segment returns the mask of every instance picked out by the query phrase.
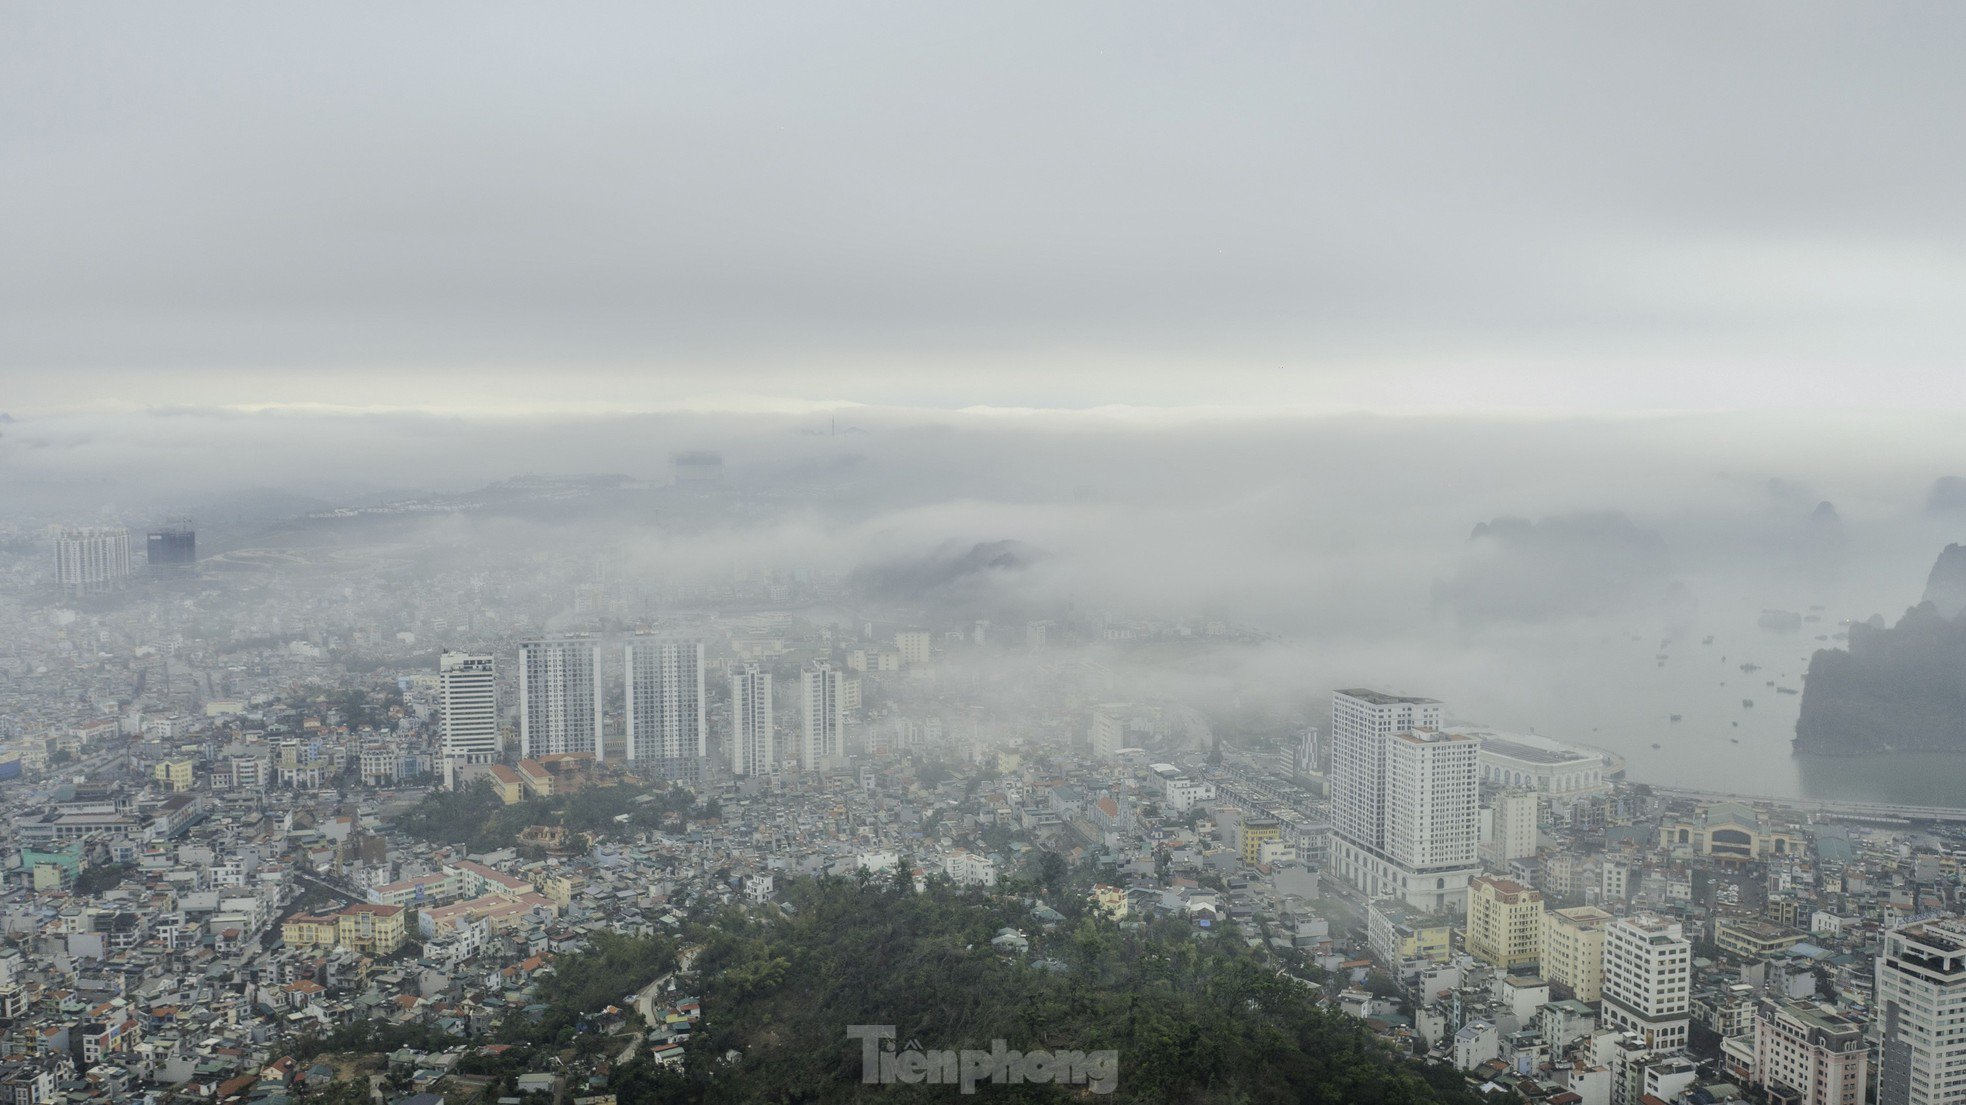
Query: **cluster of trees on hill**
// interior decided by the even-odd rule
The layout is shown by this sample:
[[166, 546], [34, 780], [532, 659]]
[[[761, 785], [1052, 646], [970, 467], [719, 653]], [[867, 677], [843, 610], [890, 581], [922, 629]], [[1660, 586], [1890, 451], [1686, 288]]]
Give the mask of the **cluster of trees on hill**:
[[506, 806], [489, 782], [481, 779], [476, 785], [453, 791], [433, 790], [396, 822], [400, 830], [417, 839], [437, 845], [462, 844], [475, 853], [516, 846], [520, 832], [535, 824], [564, 825], [572, 835], [584, 832], [607, 833], [659, 827], [670, 815], [715, 816], [714, 805], [700, 807], [690, 792], [680, 787], [624, 785], [586, 788], [571, 794], [529, 798]]
[[[1235, 930], [1199, 931], [1171, 918], [1124, 930], [1104, 919], [1084, 916], [1047, 935], [1036, 932], [1017, 901], [941, 885], [917, 895], [904, 882], [828, 880], [794, 882], [788, 889], [790, 912], [725, 913], [705, 929], [698, 962], [705, 1026], [689, 1044], [684, 1072], [666, 1071], [643, 1059], [617, 1069], [609, 1083], [623, 1105], [660, 1101], [703, 1103], [846, 1101], [876, 1095], [883, 1101], [945, 1100], [953, 1086], [861, 1084], [861, 1042], [847, 1036], [848, 1025], [894, 1025], [897, 1040], [932, 1049], [990, 1049], [999, 1038], [1013, 1051], [1117, 1051], [1117, 1086], [1105, 1100], [1120, 1102], [1319, 1103], [1323, 1105], [1417, 1105], [1476, 1101], [1458, 1072], [1398, 1058], [1357, 1022], [1319, 1007], [1317, 990], [1258, 960]], [[1087, 1086], [983, 1086], [994, 1098], [1019, 1101], [1087, 1096]], [[1001, 954], [989, 941], [1004, 927], [1020, 928], [1033, 938], [1029, 954]]]
[[536, 1022], [523, 1017], [508, 1018], [501, 1028], [501, 1036], [508, 1041], [564, 1046], [575, 1042], [588, 1031], [588, 1021], [610, 1005], [626, 1008], [628, 997], [676, 967], [676, 945], [665, 936], [632, 937], [599, 931], [590, 937], [590, 950], [558, 958], [539, 982], [538, 1001], [547, 1007]]

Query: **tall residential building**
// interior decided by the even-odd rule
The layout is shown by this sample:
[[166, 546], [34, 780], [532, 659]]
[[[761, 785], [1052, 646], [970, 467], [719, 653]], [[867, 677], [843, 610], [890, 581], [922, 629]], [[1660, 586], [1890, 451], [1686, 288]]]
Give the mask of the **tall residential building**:
[[146, 541], [147, 563], [151, 568], [183, 568], [196, 564], [196, 533], [188, 520], [181, 520], [148, 533]]
[[1387, 740], [1395, 733], [1421, 728], [1436, 729], [1441, 725], [1442, 706], [1437, 700], [1391, 695], [1364, 689], [1335, 691], [1332, 703], [1331, 783], [1333, 830], [1360, 847], [1383, 851], [1385, 846], [1384, 779]]
[[598, 759], [603, 756], [602, 733], [604, 715], [600, 646], [588, 638], [526, 640], [520, 643], [519, 711], [521, 756], [525, 758], [567, 753], [591, 753]]
[[1126, 712], [1129, 708], [1125, 703], [1110, 703], [1095, 708], [1092, 714], [1090, 728], [1090, 738], [1093, 754], [1100, 758], [1112, 758], [1126, 743]]
[[1483, 875], [1471, 880], [1465, 930], [1465, 946], [1470, 955], [1506, 971], [1535, 964], [1540, 954], [1543, 900], [1540, 892], [1507, 879]]
[[441, 751], [447, 765], [492, 763], [500, 753], [494, 656], [445, 651], [439, 658], [440, 728]]
[[1533, 791], [1509, 790], [1496, 795], [1491, 803], [1492, 828], [1488, 851], [1495, 863], [1504, 865], [1514, 860], [1533, 857], [1537, 849], [1539, 798]]
[[734, 775], [745, 776], [771, 773], [778, 763], [773, 712], [773, 676], [756, 664], [748, 664], [731, 675], [731, 725], [730, 744], [731, 770]]
[[1754, 1025], [1754, 1060], [1750, 1080], [1770, 1093], [1770, 1099], [1798, 1105], [1863, 1105], [1868, 1084], [1868, 1047], [1862, 1030], [1855, 1022], [1808, 1001], [1769, 999], [1758, 1004]]
[[70, 528], [59, 531], [55, 541], [58, 583], [64, 593], [73, 597], [107, 593], [121, 588], [127, 583], [131, 569], [129, 533], [124, 527], [100, 527], [96, 528]]
[[1690, 1014], [1691, 943], [1684, 936], [1680, 924], [1655, 915], [1641, 914], [1615, 920], [1605, 928], [1602, 997], [1603, 1022], [1609, 1027], [1639, 1033], [1648, 1049], [1658, 1051], [1682, 1047], [1687, 1043]]
[[1394, 897], [1429, 913], [1465, 909], [1468, 882], [1479, 870], [1475, 864], [1479, 828], [1478, 789], [1479, 745], [1471, 736], [1440, 731], [1441, 706], [1437, 701], [1354, 689], [1334, 693], [1329, 785], [1334, 832], [1330, 848], [1331, 870], [1372, 898]]
[[930, 660], [932, 636], [927, 629], [908, 629], [897, 632], [895, 639], [896, 648], [902, 663], [908, 666], [916, 666], [925, 664]]
[[1433, 730], [1418, 729], [1394, 734], [1387, 743], [1385, 805], [1386, 833], [1384, 851], [1395, 864], [1415, 872], [1471, 867], [1476, 863], [1479, 843], [1478, 778], [1479, 744], [1472, 737]]
[[845, 756], [846, 709], [845, 704], [844, 672], [835, 669], [827, 662], [819, 661], [805, 667], [801, 673], [801, 767], [807, 770], [819, 770]]
[[701, 780], [708, 754], [706, 700], [704, 689], [704, 645], [699, 639], [636, 637], [623, 646], [626, 693], [626, 756], [635, 765], [668, 779]]
[[1320, 773], [1319, 732], [1318, 727], [1312, 726], [1307, 728], [1300, 738], [1293, 754], [1293, 772], [1300, 776], [1311, 776]]
[[1886, 933], [1876, 967], [1876, 984], [1873, 1008], [1882, 1043], [1878, 1092], [1878, 1105], [1949, 1105], [1966, 1101], [1966, 1033], [1959, 1027], [1966, 1024], [1966, 919], [1950, 918], [1913, 923]]
[[1602, 996], [1605, 927], [1614, 919], [1612, 914], [1596, 907], [1582, 906], [1550, 911], [1543, 915], [1541, 927], [1540, 973], [1549, 981], [1569, 988], [1575, 1000], [1582, 1002], [1597, 1002]]

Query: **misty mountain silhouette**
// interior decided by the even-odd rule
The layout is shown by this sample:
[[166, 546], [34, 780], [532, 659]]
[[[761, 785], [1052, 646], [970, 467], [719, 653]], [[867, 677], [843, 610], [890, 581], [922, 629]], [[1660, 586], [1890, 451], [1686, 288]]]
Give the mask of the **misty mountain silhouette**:
[[993, 597], [997, 584], [1044, 558], [1046, 553], [1015, 539], [1001, 539], [964, 546], [959, 542], [949, 542], [922, 556], [894, 559], [860, 566], [851, 573], [849, 583], [864, 595], [885, 601], [908, 603], [933, 601], [958, 605], [987, 604]]
[[1888, 629], [1876, 618], [1849, 626], [1848, 650], [1819, 650], [1812, 656], [1800, 706], [1793, 747], [1799, 752], [1834, 755], [1913, 750], [1966, 750], [1966, 616], [1966, 546], [1951, 544], [1940, 554], [1928, 578], [1922, 601]]
[[1474, 526], [1454, 577], [1434, 585], [1435, 608], [1453, 612], [1462, 623], [1527, 622], [1600, 614], [1666, 598], [1672, 561], [1663, 537], [1616, 512], [1594, 512], [1549, 517], [1536, 521], [1506, 516]]

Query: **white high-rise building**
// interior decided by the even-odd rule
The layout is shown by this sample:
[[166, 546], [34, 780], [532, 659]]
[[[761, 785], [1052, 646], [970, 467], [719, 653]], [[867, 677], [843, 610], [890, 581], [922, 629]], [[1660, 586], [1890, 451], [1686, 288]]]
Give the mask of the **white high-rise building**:
[[55, 541], [58, 583], [65, 594], [74, 597], [107, 593], [121, 588], [128, 582], [131, 567], [128, 529], [121, 527], [73, 528], [60, 530]]
[[600, 648], [594, 641], [580, 638], [529, 640], [520, 643], [519, 710], [521, 757], [568, 753], [591, 753], [598, 759], [603, 758], [602, 731], [604, 713]]
[[821, 661], [807, 666], [801, 672], [801, 767], [807, 770], [818, 770], [832, 764], [845, 755], [846, 718], [844, 672], [835, 669], [828, 663]]
[[1126, 717], [1127, 705], [1123, 703], [1110, 703], [1095, 708], [1091, 716], [1090, 739], [1094, 755], [1103, 759], [1112, 758], [1126, 743]]
[[1641, 914], [1619, 919], [1605, 927], [1601, 998], [1603, 1021], [1608, 1027], [1639, 1033], [1649, 1050], [1658, 1051], [1683, 1047], [1687, 1043], [1690, 1014], [1691, 942], [1685, 938], [1679, 923], [1654, 915]]
[[1490, 805], [1492, 831], [1488, 851], [1493, 861], [1498, 864], [1506, 864], [1513, 860], [1534, 857], [1537, 849], [1539, 798], [1534, 792], [1514, 790], [1496, 794]]
[[927, 629], [906, 629], [897, 632], [895, 639], [896, 647], [902, 664], [912, 667], [925, 664], [930, 660], [932, 636]]
[[1465, 908], [1469, 881], [1478, 873], [1474, 854], [1479, 845], [1478, 743], [1465, 735], [1440, 731], [1442, 707], [1436, 700], [1354, 689], [1334, 693], [1329, 785], [1334, 833], [1331, 840], [1331, 870], [1372, 898], [1396, 898], [1421, 911], [1458, 911]]
[[669, 779], [701, 780], [708, 752], [703, 642], [693, 639], [642, 637], [630, 639], [623, 648], [626, 692], [626, 755], [636, 766]]
[[731, 719], [730, 752], [732, 774], [740, 776], [768, 774], [777, 768], [777, 756], [773, 710], [773, 676], [756, 664], [748, 664], [731, 675]]
[[492, 763], [497, 759], [500, 751], [494, 656], [447, 651], [440, 655], [439, 669], [441, 753], [448, 765]]
[[1318, 727], [1313, 726], [1306, 729], [1301, 737], [1293, 754], [1293, 772], [1300, 776], [1312, 776], [1320, 773], [1319, 734]]
[[1876, 966], [1874, 1012], [1882, 1044], [1877, 1099], [1880, 1105], [1953, 1105], [1966, 1101], [1966, 1009], [1966, 919], [1948, 918], [1913, 923], [1886, 933]]
[[1397, 733], [1422, 728], [1439, 729], [1443, 712], [1438, 700], [1390, 695], [1362, 688], [1334, 692], [1332, 707], [1331, 779], [1333, 829], [1356, 845], [1383, 851], [1387, 839], [1384, 807], [1386, 750], [1388, 738]]
[[1397, 865], [1416, 871], [1473, 866], [1477, 860], [1479, 821], [1478, 800], [1479, 744], [1470, 737], [1426, 729], [1416, 729], [1393, 734], [1387, 743], [1385, 776], [1386, 854]]

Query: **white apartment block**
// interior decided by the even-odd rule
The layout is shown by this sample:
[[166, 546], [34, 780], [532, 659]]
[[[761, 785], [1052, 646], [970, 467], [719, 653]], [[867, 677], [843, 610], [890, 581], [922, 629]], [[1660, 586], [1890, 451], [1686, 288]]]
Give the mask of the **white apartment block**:
[[1394, 897], [1428, 913], [1464, 910], [1469, 882], [1479, 871], [1478, 743], [1463, 735], [1440, 731], [1441, 704], [1434, 700], [1355, 689], [1334, 693], [1330, 783], [1334, 833], [1330, 845], [1330, 865], [1340, 877], [1372, 898]]
[[1602, 987], [1603, 1019], [1607, 1026], [1639, 1034], [1650, 1051], [1663, 1051], [1682, 1047], [1687, 1043], [1690, 1012], [1691, 942], [1684, 937], [1680, 924], [1654, 915], [1636, 915], [1612, 921], [1604, 930], [1604, 958]]
[[1182, 776], [1166, 780], [1164, 788], [1165, 800], [1170, 810], [1177, 813], [1186, 813], [1199, 804], [1215, 800], [1217, 793], [1215, 785], [1207, 781], [1197, 781]]
[[907, 629], [897, 632], [895, 639], [895, 645], [901, 664], [912, 667], [928, 663], [931, 655], [932, 634], [926, 629]]
[[586, 752], [602, 758], [603, 692], [600, 646], [590, 639], [570, 638], [526, 641], [520, 643], [519, 711], [521, 756], [526, 758], [555, 754]]
[[56, 535], [55, 544], [58, 582], [62, 591], [72, 597], [106, 593], [123, 587], [128, 581], [131, 567], [128, 530], [122, 527], [65, 528]]
[[623, 645], [626, 698], [626, 758], [636, 765], [670, 779], [699, 780], [708, 753], [706, 699], [704, 691], [704, 644], [698, 639], [635, 637]]
[[1491, 804], [1491, 829], [1488, 851], [1494, 862], [1504, 865], [1514, 860], [1534, 857], [1537, 848], [1539, 798], [1535, 793], [1523, 791], [1506, 791], [1495, 796]]
[[439, 658], [440, 736], [442, 756], [450, 763], [481, 764], [495, 762], [500, 750], [495, 678], [495, 662], [492, 656], [446, 651]]
[[1420, 728], [1437, 729], [1441, 725], [1442, 704], [1430, 699], [1390, 695], [1363, 689], [1335, 691], [1332, 704], [1331, 782], [1334, 831], [1356, 845], [1383, 851], [1386, 842], [1384, 808], [1386, 744], [1393, 734]]
[[747, 776], [772, 773], [778, 764], [773, 711], [773, 676], [758, 665], [748, 664], [731, 674], [731, 725], [730, 744], [731, 770], [734, 775]]
[[1394, 864], [1417, 871], [1466, 867], [1476, 864], [1478, 848], [1478, 744], [1468, 737], [1424, 729], [1394, 733], [1386, 743], [1385, 851]]
[[1949, 918], [1914, 923], [1886, 933], [1876, 968], [1876, 984], [1873, 1008], [1882, 1045], [1877, 1100], [1880, 1105], [1951, 1105], [1966, 1101], [1966, 919]]
[[1091, 717], [1089, 737], [1094, 755], [1101, 758], [1111, 758], [1122, 748], [1126, 746], [1126, 729], [1127, 713], [1131, 707], [1123, 703], [1111, 703], [1095, 708]]
[[845, 673], [820, 660], [808, 666], [801, 671], [801, 767], [807, 770], [819, 770], [837, 763], [846, 753], [846, 712], [844, 686]]

